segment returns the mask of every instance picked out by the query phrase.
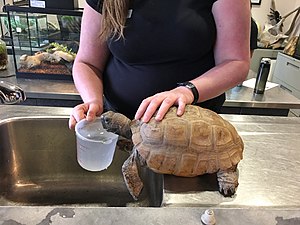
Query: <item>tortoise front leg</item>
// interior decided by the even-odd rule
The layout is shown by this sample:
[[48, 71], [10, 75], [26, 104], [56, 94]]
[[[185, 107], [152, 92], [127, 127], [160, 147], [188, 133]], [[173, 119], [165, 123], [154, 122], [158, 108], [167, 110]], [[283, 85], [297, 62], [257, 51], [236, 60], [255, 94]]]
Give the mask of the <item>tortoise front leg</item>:
[[226, 170], [222, 170], [218, 171], [217, 176], [218, 181], [219, 185], [219, 190], [225, 197], [229, 197], [235, 194], [238, 184], [238, 177], [237, 166], [235, 166]]
[[117, 144], [117, 149], [128, 153], [131, 154], [132, 154], [133, 144], [132, 140], [130, 139], [125, 138], [121, 136], [119, 136]]
[[138, 168], [136, 160], [137, 160], [136, 150], [134, 150], [127, 160], [124, 163], [122, 167], [122, 172], [124, 179], [126, 185], [129, 192], [135, 200], [138, 200], [138, 198], [144, 186], [142, 181], [139, 175]]

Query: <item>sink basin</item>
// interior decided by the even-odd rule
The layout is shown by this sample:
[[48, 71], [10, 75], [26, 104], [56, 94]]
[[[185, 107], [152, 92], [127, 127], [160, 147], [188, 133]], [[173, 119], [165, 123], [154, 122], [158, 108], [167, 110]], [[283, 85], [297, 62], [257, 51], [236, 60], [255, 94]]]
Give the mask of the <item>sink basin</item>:
[[14, 117], [0, 121], [0, 205], [49, 205], [72, 204], [83, 204], [85, 205], [94, 204], [106, 206], [159, 206], [162, 204], [163, 188], [163, 176], [155, 173], [146, 168], [140, 168], [140, 173], [145, 185], [139, 200], [135, 202], [130, 195], [123, 180], [120, 168], [129, 155], [126, 151], [116, 150], [114, 157], [113, 162], [109, 168], [100, 172], [90, 172], [81, 168], [76, 159], [76, 141], [74, 131], [68, 129], [68, 117], [48, 117]]

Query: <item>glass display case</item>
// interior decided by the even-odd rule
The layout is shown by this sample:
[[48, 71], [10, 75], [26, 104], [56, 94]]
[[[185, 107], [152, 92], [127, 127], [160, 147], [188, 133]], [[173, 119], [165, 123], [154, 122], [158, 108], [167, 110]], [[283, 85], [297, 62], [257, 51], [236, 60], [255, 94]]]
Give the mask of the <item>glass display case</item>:
[[47, 20], [47, 16], [43, 14], [29, 14], [12, 12], [10, 15], [11, 30], [13, 34], [14, 45], [21, 49], [25, 47], [41, 47], [49, 44], [48, 31]]
[[8, 21], [7, 17], [7, 13], [0, 13], [0, 25], [1, 39], [5, 42], [7, 46], [11, 46], [11, 39], [9, 29]]
[[[7, 13], [3, 13], [1, 9], [0, 15], [0, 28], [1, 40], [4, 41], [7, 47], [7, 50], [8, 54], [12, 54], [11, 48], [12, 42], [11, 44], [11, 39], [9, 29], [8, 21], [7, 17]], [[3, 0], [2, 3], [1, 7], [2, 9], [2, 6], [8, 4], [17, 5], [19, 6], [29, 4], [28, 1], [29, 0]]]
[[5, 5], [4, 9], [7, 14], [7, 22], [3, 23], [8, 25], [12, 44], [12, 52], [15, 65], [16, 75], [18, 77], [34, 79], [55, 79], [72, 80], [72, 66], [78, 50], [79, 44], [80, 29], [82, 10], [62, 10], [35, 8], [24, 6], [17, 6]]

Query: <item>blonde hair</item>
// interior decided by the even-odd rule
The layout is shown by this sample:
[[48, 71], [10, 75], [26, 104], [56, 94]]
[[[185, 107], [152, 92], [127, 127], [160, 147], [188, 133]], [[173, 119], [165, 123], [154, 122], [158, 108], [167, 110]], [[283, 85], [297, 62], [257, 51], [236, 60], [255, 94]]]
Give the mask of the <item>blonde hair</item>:
[[129, 7], [130, 0], [105, 0], [103, 1], [102, 12], [102, 30], [100, 34], [100, 38], [105, 41], [106, 40], [110, 37], [116, 37], [117, 39], [124, 38], [124, 30], [127, 16]]

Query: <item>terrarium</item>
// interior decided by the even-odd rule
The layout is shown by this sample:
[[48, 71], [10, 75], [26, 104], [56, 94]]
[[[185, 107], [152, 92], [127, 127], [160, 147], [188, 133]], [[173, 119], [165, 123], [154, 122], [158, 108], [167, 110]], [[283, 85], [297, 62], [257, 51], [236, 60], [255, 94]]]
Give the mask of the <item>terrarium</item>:
[[12, 51], [15, 64], [16, 76], [24, 78], [51, 79], [61, 79], [72, 80], [72, 67], [79, 46], [79, 42], [81, 18], [82, 12], [78, 10], [56, 10], [42, 9], [27, 7], [5, 6], [8, 17], [9, 26], [12, 43]]

